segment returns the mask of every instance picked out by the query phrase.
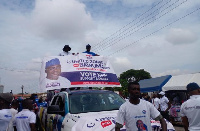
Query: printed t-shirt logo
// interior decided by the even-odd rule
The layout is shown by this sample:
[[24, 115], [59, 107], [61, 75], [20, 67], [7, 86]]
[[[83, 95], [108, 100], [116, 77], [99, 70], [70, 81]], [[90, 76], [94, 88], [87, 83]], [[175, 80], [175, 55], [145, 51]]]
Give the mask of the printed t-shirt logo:
[[142, 113], [145, 114], [146, 114], [146, 110], [143, 110]]

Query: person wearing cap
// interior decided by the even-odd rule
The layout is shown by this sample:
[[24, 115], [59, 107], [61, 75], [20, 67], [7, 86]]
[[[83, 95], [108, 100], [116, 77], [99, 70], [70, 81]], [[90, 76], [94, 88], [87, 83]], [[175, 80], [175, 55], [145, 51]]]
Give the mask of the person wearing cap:
[[71, 47], [68, 46], [70, 45], [65, 45], [63, 49], [63, 52], [60, 53], [59, 56], [64, 56], [71, 55], [73, 54], [68, 51], [71, 51]]
[[155, 107], [157, 110], [160, 109], [160, 100], [157, 93], [155, 93], [154, 95], [153, 93], [153, 97], [152, 102]]
[[138, 82], [130, 82], [128, 85], [128, 91], [130, 95], [130, 96], [129, 100], [128, 100], [120, 106], [120, 108], [117, 114], [115, 127], [115, 131], [120, 131], [120, 128], [122, 128], [125, 122], [126, 131], [142, 131], [140, 130], [147, 131], [151, 131], [152, 129], [150, 121], [151, 121], [151, 118], [161, 122], [160, 123], [162, 128], [162, 131], [167, 131], [167, 126], [165, 121], [159, 111], [155, 108], [153, 104], [145, 100], [141, 99], [140, 98], [141, 94], [140, 90], [140, 86]]
[[200, 88], [198, 84], [196, 83], [190, 83], [186, 86], [187, 90], [187, 91], [190, 97], [188, 100], [181, 105], [181, 109], [180, 112], [184, 128], [185, 128], [185, 131], [200, 131]]
[[90, 51], [91, 50], [91, 46], [89, 44], [87, 45], [86, 46], [86, 51], [82, 53], [86, 53], [89, 54], [93, 56], [100, 56], [95, 53]]
[[70, 87], [71, 83], [67, 78], [60, 76], [61, 74], [61, 66], [60, 62], [58, 58], [53, 58], [55, 59], [52, 59], [46, 62], [45, 70], [46, 76], [46, 78], [40, 82], [41, 86], [41, 87], [46, 88], [48, 89], [46, 90], [51, 90], [58, 89], [66, 87]]
[[9, 108], [11, 101], [12, 103], [13, 97], [11, 93], [0, 93], [0, 131], [7, 131], [9, 127], [9, 124], [12, 119], [13, 115], [12, 117], [12, 113]]
[[22, 103], [23, 107], [23, 110], [16, 114], [14, 118], [13, 124], [15, 129], [18, 131], [36, 131], [35, 125], [36, 121], [36, 114], [30, 110], [33, 110], [33, 103], [32, 105], [33, 101], [30, 99], [25, 99], [25, 101], [24, 99]]
[[165, 92], [162, 91], [159, 93], [160, 97], [160, 111], [163, 117], [169, 121], [169, 110], [171, 107], [171, 103], [170, 103], [168, 98], [165, 96]]

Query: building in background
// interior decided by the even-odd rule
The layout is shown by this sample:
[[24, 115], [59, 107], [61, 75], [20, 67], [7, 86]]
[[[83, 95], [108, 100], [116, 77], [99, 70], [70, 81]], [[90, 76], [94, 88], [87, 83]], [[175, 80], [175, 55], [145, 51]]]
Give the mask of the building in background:
[[4, 87], [3, 85], [0, 85], [0, 93], [3, 93]]

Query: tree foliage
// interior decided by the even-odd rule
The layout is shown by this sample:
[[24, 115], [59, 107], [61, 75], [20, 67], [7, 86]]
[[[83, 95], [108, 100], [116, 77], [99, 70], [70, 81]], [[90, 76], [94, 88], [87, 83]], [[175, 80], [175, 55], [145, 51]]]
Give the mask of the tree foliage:
[[124, 79], [128, 80], [128, 78], [130, 78], [134, 77], [136, 81], [140, 82], [138, 81], [145, 79], [147, 79], [151, 78], [151, 77], [150, 73], [146, 71], [143, 69], [137, 70], [131, 69], [129, 70], [128, 70], [120, 74], [120, 78], [118, 79]]
[[121, 91], [123, 95], [123, 96], [127, 97], [128, 96], [128, 92], [127, 88], [128, 82], [130, 78], [134, 78], [134, 81], [138, 81], [139, 82], [141, 80], [146, 79], [150, 79], [151, 77], [150, 73], [146, 71], [143, 69], [137, 70], [132, 69], [128, 70], [120, 74], [119, 80], [121, 84], [122, 87], [119, 89], [117, 90], [120, 91]]

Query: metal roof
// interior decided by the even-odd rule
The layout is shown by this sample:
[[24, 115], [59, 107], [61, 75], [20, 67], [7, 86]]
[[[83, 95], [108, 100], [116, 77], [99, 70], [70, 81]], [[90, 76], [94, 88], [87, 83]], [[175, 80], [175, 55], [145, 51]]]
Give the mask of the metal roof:
[[139, 81], [140, 85], [141, 92], [148, 92], [161, 91], [163, 86], [167, 83], [172, 76], [170, 75], [165, 75], [167, 76], [163, 76], [154, 78], [141, 80]]

